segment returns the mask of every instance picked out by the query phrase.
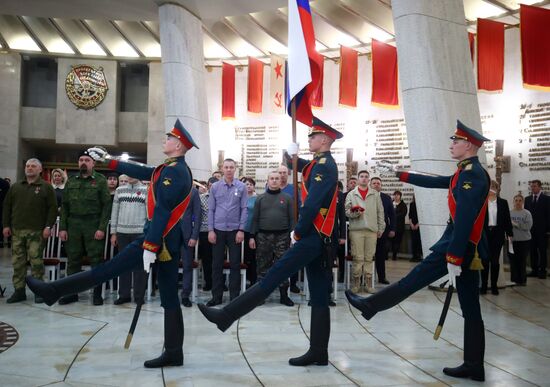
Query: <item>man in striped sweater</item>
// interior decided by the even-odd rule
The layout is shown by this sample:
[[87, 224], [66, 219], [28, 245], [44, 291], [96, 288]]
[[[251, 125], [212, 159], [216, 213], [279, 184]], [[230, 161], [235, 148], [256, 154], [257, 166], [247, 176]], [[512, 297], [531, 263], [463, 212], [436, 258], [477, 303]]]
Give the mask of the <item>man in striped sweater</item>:
[[[111, 242], [114, 246], [118, 246], [120, 252], [133, 241], [143, 235], [143, 228], [147, 219], [146, 208], [147, 186], [137, 179], [128, 177], [128, 185], [121, 186], [116, 189], [114, 196], [111, 215]], [[132, 274], [133, 278], [134, 299], [137, 304], [144, 303], [145, 284], [147, 279], [147, 273], [140, 268], [133, 271], [124, 272], [119, 278], [119, 295], [118, 299], [114, 301], [114, 305], [120, 305], [131, 301]]]

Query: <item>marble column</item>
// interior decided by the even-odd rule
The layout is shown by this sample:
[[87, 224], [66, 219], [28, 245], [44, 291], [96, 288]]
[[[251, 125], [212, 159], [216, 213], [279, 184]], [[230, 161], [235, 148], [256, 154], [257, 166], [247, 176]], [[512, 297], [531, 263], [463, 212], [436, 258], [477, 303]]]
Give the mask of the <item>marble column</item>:
[[23, 157], [21, 153], [22, 140], [20, 138], [21, 70], [21, 56], [17, 53], [11, 53], [7, 54], [0, 54], [0, 94], [3, 98], [0, 98], [0, 178], [9, 177], [13, 183], [18, 177], [22, 177], [23, 167]]
[[211, 163], [207, 100], [205, 87], [202, 24], [200, 20], [183, 7], [173, 3], [159, 1], [159, 16], [162, 62], [162, 75], [164, 83], [164, 127], [167, 131], [171, 129], [177, 117], [193, 137], [201, 150], [194, 149], [187, 154], [186, 159], [193, 172], [195, 179], [205, 179], [211, 175]]
[[[402, 101], [406, 123], [412, 169], [438, 174], [449, 175], [455, 171], [456, 161], [451, 159], [448, 149], [450, 142], [449, 138], [455, 130], [457, 118], [466, 125], [481, 132], [481, 123], [472, 63], [468, 43], [464, 9], [462, 0], [419, 1], [401, 0], [393, 0], [392, 6], [398, 53], [399, 77], [402, 94]], [[448, 218], [447, 190], [431, 190], [415, 187], [421, 230], [423, 250], [425, 255], [429, 252], [429, 247], [441, 237]], [[479, 153], [480, 159], [485, 164], [485, 153], [482, 148]]]

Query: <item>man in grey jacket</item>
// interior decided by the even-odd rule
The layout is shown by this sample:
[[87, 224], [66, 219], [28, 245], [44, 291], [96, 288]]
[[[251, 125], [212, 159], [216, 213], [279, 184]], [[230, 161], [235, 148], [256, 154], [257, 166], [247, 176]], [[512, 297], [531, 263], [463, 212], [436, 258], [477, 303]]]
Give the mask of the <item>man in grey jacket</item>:
[[367, 292], [373, 292], [373, 266], [372, 264], [376, 249], [377, 238], [380, 238], [385, 229], [384, 210], [380, 195], [380, 193], [373, 189], [369, 189], [369, 180], [370, 176], [368, 171], [363, 170], [358, 173], [357, 186], [347, 195], [345, 204], [346, 214], [349, 219], [349, 230], [353, 260], [352, 263], [352, 281], [351, 288], [354, 293], [360, 290], [361, 277], [365, 274], [365, 287]]

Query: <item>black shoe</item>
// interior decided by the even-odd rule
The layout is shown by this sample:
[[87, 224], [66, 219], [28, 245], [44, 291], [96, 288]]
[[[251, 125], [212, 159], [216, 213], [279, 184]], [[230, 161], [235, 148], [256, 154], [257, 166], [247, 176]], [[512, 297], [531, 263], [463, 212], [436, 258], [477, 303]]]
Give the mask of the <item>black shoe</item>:
[[296, 285], [295, 284], [290, 286], [290, 292], [297, 294], [300, 294], [301, 292], [300, 288]]
[[188, 297], [183, 297], [181, 301], [181, 304], [185, 307], [192, 307], [192, 303]]
[[492, 287], [491, 292], [494, 295], [499, 295], [499, 291], [497, 287]]
[[35, 295], [35, 296], [34, 300], [35, 304], [40, 304], [44, 303], [44, 302], [43, 298], [40, 297]]
[[329, 305], [331, 307], [335, 307], [336, 305], [336, 304], [333, 300], [329, 300], [328, 306]]
[[232, 323], [251, 311], [263, 301], [267, 296], [257, 283], [223, 308], [213, 308], [203, 304], [198, 304], [199, 309], [204, 316], [211, 322], [217, 325], [218, 328], [223, 332], [227, 330], [232, 324]]
[[115, 305], [120, 305], [131, 302], [131, 298], [129, 297], [120, 297], [112, 303]]
[[485, 381], [484, 372], [484, 366], [476, 367], [472, 365], [468, 365], [466, 362], [461, 365], [457, 367], [452, 368], [448, 367], [444, 368], [443, 371], [446, 375], [453, 377], [460, 378], [469, 378], [476, 381]]
[[[59, 305], [64, 305], [73, 303], [79, 301], [79, 298], [77, 294], [73, 294], [75, 295], [66, 296], [59, 299]], [[47, 303], [46, 299], [45, 302]]]
[[539, 273], [538, 278], [541, 279], [546, 279], [547, 277], [547, 273], [545, 272], [541, 272], [543, 273]]
[[27, 298], [26, 297], [25, 288], [21, 288], [23, 289], [16, 289], [12, 296], [6, 300], [6, 303], [10, 304], [19, 302], [26, 301]]
[[33, 293], [43, 298], [45, 303], [50, 306], [59, 300], [61, 305], [67, 304], [78, 301], [78, 293], [90, 289], [96, 284], [91, 271], [86, 271], [77, 273], [52, 282], [46, 282], [36, 279], [31, 276], [26, 276], [26, 282]]
[[330, 333], [330, 309], [327, 307], [312, 307], [311, 311], [310, 336], [310, 348], [305, 354], [299, 357], [289, 359], [289, 364], [293, 366], [302, 366], [315, 365], [324, 366], [328, 365], [328, 344]]
[[535, 271], [531, 271], [528, 275], [527, 273], [527, 277], [538, 277], [539, 273], [538, 275], [538, 272]]
[[288, 297], [288, 285], [279, 287], [280, 295], [280, 304], [285, 305], [291, 307], [295, 305], [293, 301]]
[[377, 281], [381, 284], [390, 284], [390, 282], [386, 279], [384, 277], [384, 279]]
[[206, 304], [206, 306], [210, 307], [215, 306], [222, 304], [222, 298], [211, 298]]
[[347, 298], [351, 305], [358, 309], [362, 312], [362, 316], [369, 321], [376, 313], [390, 308], [396, 305], [407, 297], [400, 291], [398, 283], [394, 283], [381, 289], [376, 293], [368, 297], [362, 297], [358, 296], [349, 290], [344, 291]]
[[162, 354], [158, 357], [144, 362], [144, 367], [149, 368], [157, 368], [171, 366], [182, 366], [184, 358], [182, 349], [184, 336], [184, 331], [183, 318], [181, 310], [178, 306], [177, 308], [173, 309], [164, 310], [164, 344], [165, 348]]

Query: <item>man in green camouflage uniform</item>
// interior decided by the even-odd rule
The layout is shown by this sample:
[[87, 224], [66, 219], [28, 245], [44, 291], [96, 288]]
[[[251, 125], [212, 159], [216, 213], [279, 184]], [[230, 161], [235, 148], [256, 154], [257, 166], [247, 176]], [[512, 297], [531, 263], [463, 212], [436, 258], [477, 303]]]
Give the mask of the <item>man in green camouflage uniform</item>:
[[[69, 178], [65, 186], [61, 210], [59, 238], [64, 241], [68, 257], [67, 275], [70, 275], [81, 271], [83, 257], [87, 256], [92, 267], [99, 265], [103, 259], [105, 234], [111, 211], [111, 199], [106, 179], [103, 175], [94, 170], [95, 162], [85, 150], [79, 154], [78, 164], [80, 173]], [[101, 286], [97, 286], [94, 290], [93, 305], [102, 305]], [[78, 294], [61, 298], [58, 304], [67, 304], [78, 301]]]
[[[32, 274], [35, 278], [42, 279], [44, 274], [43, 251], [45, 239], [50, 238], [51, 226], [54, 224], [57, 212], [57, 205], [54, 191], [52, 186], [41, 179], [42, 166], [40, 160], [32, 158], [27, 161], [25, 167], [25, 180], [12, 185], [7, 194], [3, 206], [3, 235], [7, 237], [12, 236], [12, 254], [14, 294], [8, 299], [6, 303], [13, 303], [26, 300], [25, 287], [25, 278], [27, 270], [27, 258], [30, 262]], [[42, 303], [42, 298], [35, 296], [35, 303]]]

